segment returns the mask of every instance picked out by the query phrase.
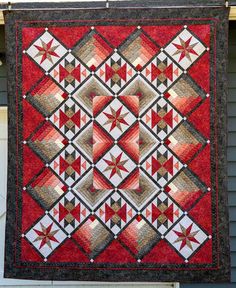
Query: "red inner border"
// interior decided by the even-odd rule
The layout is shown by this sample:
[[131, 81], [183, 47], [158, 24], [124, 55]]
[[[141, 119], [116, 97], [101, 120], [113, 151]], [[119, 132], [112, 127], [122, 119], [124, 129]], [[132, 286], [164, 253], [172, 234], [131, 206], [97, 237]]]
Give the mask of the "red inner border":
[[[15, 265], [16, 268], [34, 268], [51, 269], [49, 268], [58, 269], [68, 269], [72, 270], [76, 269], [85, 270], [146, 270], [209, 270], [217, 270], [220, 268], [219, 261], [219, 232], [218, 225], [219, 227], [218, 206], [218, 160], [217, 129], [217, 117], [216, 112], [215, 114], [215, 140], [216, 176], [216, 216], [217, 248], [217, 267], [201, 268], [195, 268], [189, 267], [179, 268], [155, 267], [157, 268], [133, 267], [128, 268], [126, 267], [77, 267], [69, 266], [71, 267], [51, 266], [41, 266], [33, 265], [27, 266], [19, 265]], [[147, 21], [154, 21], [156, 22], [166, 20], [170, 21], [171, 20], [187, 21], [198, 20], [210, 20], [214, 22], [214, 100], [215, 113], [217, 106], [216, 99], [217, 86], [216, 75], [216, 25], [219, 20], [214, 18], [186, 18], [188, 19], [180, 18], [164, 18], [160, 19], [141, 19]], [[14, 251], [14, 264], [16, 264], [16, 251], [17, 241], [19, 233], [18, 232], [19, 227], [18, 226], [19, 217], [18, 212], [18, 193], [19, 181], [18, 177], [19, 173], [18, 161], [19, 157], [19, 141], [17, 136], [16, 138], [16, 191], [16, 211]], [[18, 108], [18, 97], [19, 97], [17, 88], [18, 86], [18, 44], [16, 50], [16, 92], [16, 133], [18, 137], [19, 131], [18, 125], [19, 121]], [[126, 19], [100, 19], [98, 20], [59, 20], [56, 22], [71, 22], [105, 22], [103, 21], [112, 22], [126, 22]], [[19, 21], [15, 21], [16, 35], [16, 43], [18, 43], [18, 23], [34, 23], [55, 22], [55, 20], [47, 21], [43, 20], [39, 21]], [[140, 20], [134, 19], [129, 19], [129, 21], [140, 22]]]

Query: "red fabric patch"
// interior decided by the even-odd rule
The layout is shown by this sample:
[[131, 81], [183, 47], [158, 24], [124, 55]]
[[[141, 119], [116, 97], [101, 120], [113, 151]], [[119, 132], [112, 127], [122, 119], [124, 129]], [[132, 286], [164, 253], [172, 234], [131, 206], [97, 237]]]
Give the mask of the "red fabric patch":
[[190, 260], [189, 262], [190, 264], [201, 263], [212, 263], [212, 241], [211, 239], [207, 241], [197, 252]]
[[175, 25], [177, 26], [145, 26], [141, 28], [152, 38], [152, 39], [156, 41], [157, 44], [161, 46], [161, 47], [166, 45], [182, 28], [183, 30], [183, 26], [179, 25]]
[[[210, 137], [210, 113], [209, 115], [210, 107], [210, 97], [206, 99], [205, 99], [203, 103], [188, 117], [188, 121], [194, 125], [199, 132], [201, 132], [208, 140]], [[202, 119], [205, 119], [205, 121], [202, 121]]]
[[72, 262], [87, 263], [90, 261], [89, 260], [82, 252], [78, 247], [72, 240], [69, 239], [64, 242], [64, 243], [56, 252], [49, 257], [48, 261], [53, 263], [56, 262]]
[[23, 54], [22, 59], [22, 64], [24, 68], [22, 74], [22, 95], [26, 94], [30, 89], [44, 74], [42, 70], [32, 61], [31, 61], [27, 55]]
[[28, 229], [29, 229], [32, 224], [32, 222], [34, 222], [44, 214], [44, 211], [37, 203], [28, 193], [27, 191], [23, 191], [22, 194], [22, 207], [23, 211], [22, 220], [22, 231], [24, 232]]
[[22, 50], [24, 50], [28, 48], [34, 39], [35, 40], [37, 38], [45, 31], [44, 28], [40, 27], [38, 28], [36, 27], [32, 28], [28, 27], [24, 27], [22, 30]]
[[[26, 186], [31, 179], [44, 167], [44, 163], [40, 159], [30, 148], [25, 145], [23, 148], [23, 167], [24, 171], [23, 176], [23, 185]], [[34, 165], [31, 164], [33, 163]]]
[[[136, 259], [132, 257], [124, 247], [117, 241], [113, 241], [106, 249], [106, 250], [99, 255], [96, 259], [96, 262], [101, 263], [132, 263], [136, 262]], [[111, 257], [109, 256], [114, 255]], [[119, 253], [116, 252], [119, 251]]]
[[30, 103], [25, 100], [22, 101], [23, 109], [23, 138], [26, 139], [30, 136], [33, 131], [44, 121], [44, 118], [41, 113], [38, 112]]
[[[169, 247], [171, 246], [163, 240], [162, 240], [142, 259], [142, 263], [153, 263], [168, 264], [177, 263], [179, 264], [184, 262], [182, 258], [175, 252], [173, 248]], [[168, 256], [171, 255], [171, 257]], [[158, 254], [158, 258], [157, 256]]]
[[200, 177], [200, 178], [209, 188], [211, 185], [211, 179], [210, 160], [210, 145], [207, 145], [194, 159], [189, 165], [189, 168]]
[[71, 48], [82, 38], [86, 35], [85, 34], [89, 32], [91, 28], [86, 26], [83, 26], [79, 27], [74, 27], [73, 29], [70, 27], [50, 27], [49, 31], [58, 38], [59, 38], [66, 47]]
[[188, 25], [188, 29], [194, 33], [199, 39], [201, 39], [205, 45], [210, 46], [210, 26], [208, 25], [198, 25], [194, 24], [196, 25]]
[[210, 68], [209, 63], [210, 59], [209, 56], [209, 52], [206, 52], [201, 58], [197, 60], [196, 64], [191, 67], [188, 72], [191, 77], [196, 81], [198, 85], [204, 89], [206, 93], [209, 93], [210, 89]]
[[211, 211], [212, 207], [211, 203], [212, 199], [212, 192], [207, 192], [193, 208], [189, 211], [189, 215], [195, 219], [211, 236], [212, 234], [212, 223], [211, 219], [212, 219]]
[[107, 27], [108, 26], [97, 26], [96, 29], [101, 35], [107, 39], [109, 43], [115, 47], [119, 46], [135, 29], [137, 27], [131, 26], [110, 26], [108, 30]]
[[38, 254], [29, 243], [28, 241], [23, 238], [21, 240], [21, 260], [25, 262], [42, 262], [43, 258]]

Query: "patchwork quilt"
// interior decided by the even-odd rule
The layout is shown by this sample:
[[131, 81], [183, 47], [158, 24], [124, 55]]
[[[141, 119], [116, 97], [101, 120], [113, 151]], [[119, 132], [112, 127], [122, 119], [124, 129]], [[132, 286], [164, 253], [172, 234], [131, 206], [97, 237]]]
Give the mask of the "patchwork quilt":
[[5, 14], [9, 76], [8, 82], [9, 100], [9, 155], [8, 178], [8, 204], [6, 232], [5, 277], [39, 279], [115, 281], [226, 281], [229, 277], [227, 211], [226, 207], [225, 136], [226, 102], [227, 8], [199, 9], [193, 11], [188, 9], [117, 9], [100, 10], [11, 12]]

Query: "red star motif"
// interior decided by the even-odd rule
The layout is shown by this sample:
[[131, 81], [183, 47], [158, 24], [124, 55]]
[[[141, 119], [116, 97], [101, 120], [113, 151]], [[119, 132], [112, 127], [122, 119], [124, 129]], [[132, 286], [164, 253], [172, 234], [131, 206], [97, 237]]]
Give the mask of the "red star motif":
[[104, 160], [108, 166], [107, 167], [103, 172], [111, 170], [111, 173], [109, 178], [111, 179], [113, 175], [117, 174], [120, 178], [122, 178], [121, 171], [129, 172], [124, 166], [128, 159], [126, 160], [121, 161], [121, 159], [123, 152], [122, 152], [115, 158], [110, 152], [111, 159], [112, 159], [111, 161], [109, 160], [104, 159]]
[[191, 242], [198, 243], [198, 244], [200, 243], [196, 240], [195, 236], [199, 231], [199, 230], [192, 232], [191, 232], [193, 224], [191, 224], [188, 228], [184, 228], [180, 223], [181, 231], [181, 232], [173, 230], [176, 234], [179, 237], [175, 240], [174, 244], [175, 243], [182, 241], [180, 248], [180, 250], [187, 245], [192, 251], [193, 249]]
[[104, 125], [112, 123], [110, 124], [112, 124], [110, 128], [110, 133], [116, 126], [122, 133], [122, 130], [121, 123], [125, 125], [129, 125], [128, 124], [124, 119], [128, 112], [123, 114], [121, 114], [121, 109], [122, 111], [123, 106], [122, 106], [116, 111], [111, 107], [110, 106], [111, 114], [105, 113], [107, 112], [103, 112], [106, 116], [108, 119], [104, 124]]
[[33, 242], [41, 241], [39, 249], [40, 249], [46, 244], [52, 249], [51, 241], [57, 242], [58, 244], [58, 241], [54, 236], [59, 230], [60, 229], [52, 231], [51, 232], [53, 223], [50, 224], [47, 228], [41, 223], [40, 223], [42, 231], [36, 229], [32, 229], [37, 233], [38, 236]]
[[186, 42], [182, 39], [179, 36], [179, 40], [181, 44], [181, 45], [173, 43], [173, 44], [177, 49], [177, 51], [172, 56], [180, 54], [180, 57], [178, 61], [179, 62], [185, 57], [187, 57], [188, 60], [192, 62], [192, 60], [190, 56], [190, 52], [191, 53], [198, 56], [198, 55], [193, 48], [197, 45], [197, 43], [191, 44], [190, 46], [190, 44], [192, 37], [189, 38]]
[[47, 58], [51, 63], [53, 63], [51, 55], [52, 56], [59, 57], [59, 56], [55, 51], [59, 45], [55, 46], [52, 47], [53, 38], [47, 43], [45, 43], [42, 39], [41, 42], [42, 46], [34, 45], [38, 50], [39, 51], [35, 56], [35, 57], [42, 56], [40, 64], [44, 62]]

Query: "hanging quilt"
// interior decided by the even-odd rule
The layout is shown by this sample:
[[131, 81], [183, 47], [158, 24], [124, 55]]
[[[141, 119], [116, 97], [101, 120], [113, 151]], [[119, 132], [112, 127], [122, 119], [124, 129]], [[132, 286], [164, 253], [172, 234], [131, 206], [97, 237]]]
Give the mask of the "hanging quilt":
[[191, 281], [202, 282], [225, 281], [229, 280], [229, 259], [226, 184], [226, 68], [228, 8], [209, 8], [185, 9], [122, 9], [10, 12], [5, 14], [7, 42], [9, 108], [9, 151], [5, 265], [5, 277], [18, 278], [65, 280], [127, 281]]

